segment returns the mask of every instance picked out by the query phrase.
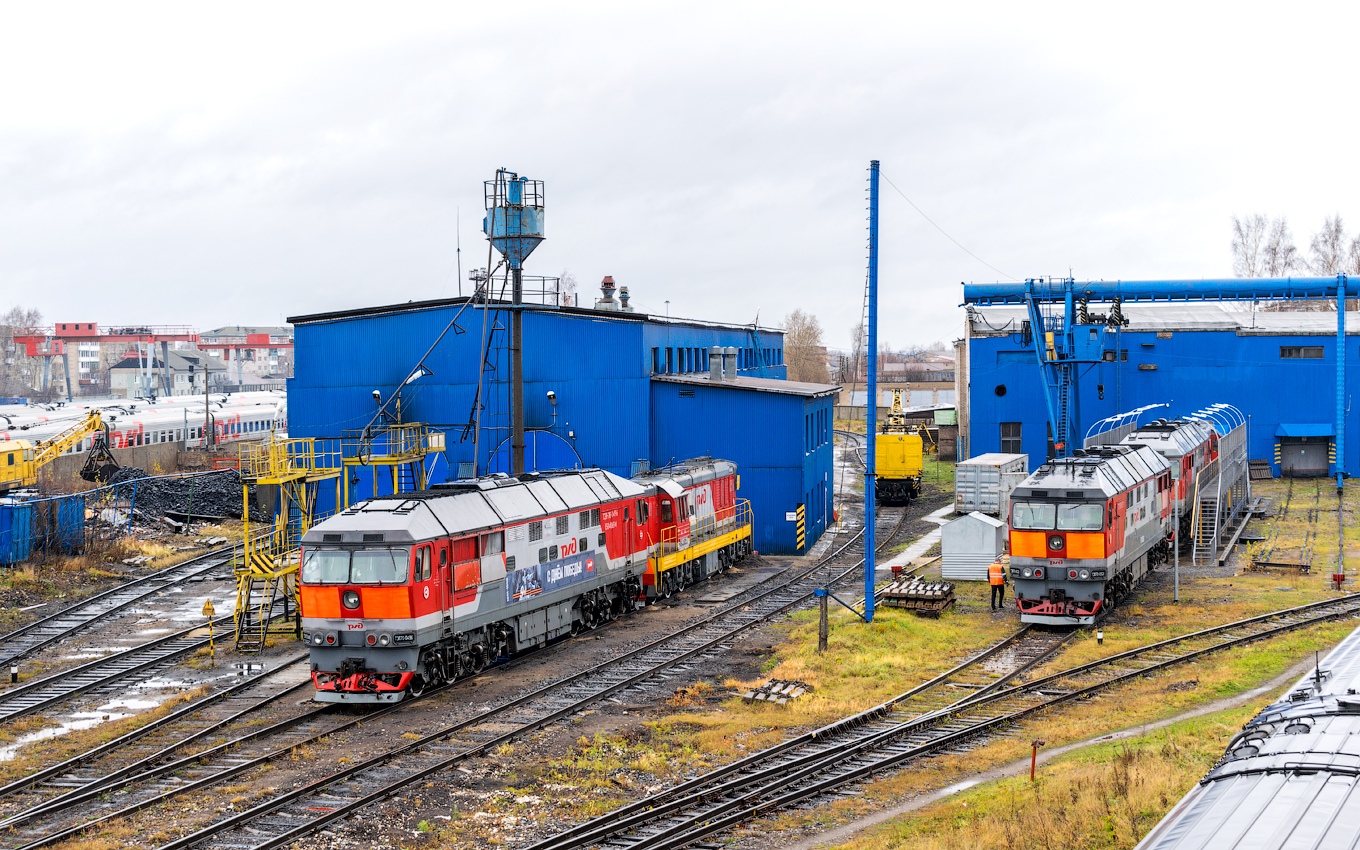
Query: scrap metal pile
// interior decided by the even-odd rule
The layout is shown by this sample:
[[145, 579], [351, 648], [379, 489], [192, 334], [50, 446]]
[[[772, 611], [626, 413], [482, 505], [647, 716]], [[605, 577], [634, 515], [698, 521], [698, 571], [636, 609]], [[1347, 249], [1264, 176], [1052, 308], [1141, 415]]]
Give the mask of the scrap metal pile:
[[174, 520], [240, 518], [242, 514], [242, 485], [239, 473], [236, 469], [223, 469], [215, 472], [181, 477], [149, 477], [145, 471], [134, 467], [122, 467], [110, 479], [108, 484], [119, 485], [118, 496], [121, 501], [129, 501], [134, 511], [145, 516], [170, 518]]

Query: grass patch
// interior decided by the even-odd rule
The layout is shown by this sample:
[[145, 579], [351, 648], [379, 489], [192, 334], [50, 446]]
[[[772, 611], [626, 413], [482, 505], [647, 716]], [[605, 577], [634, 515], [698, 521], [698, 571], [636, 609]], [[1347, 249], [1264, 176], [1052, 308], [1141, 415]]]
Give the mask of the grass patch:
[[1133, 847], [1221, 756], [1224, 744], [1267, 700], [1254, 704], [1184, 721], [1131, 740], [1083, 748], [1042, 766], [1038, 781], [1030, 782], [1027, 775], [989, 783], [951, 797], [899, 821], [873, 829], [840, 846], [849, 850], [910, 847], [916, 850], [1011, 850], [1023, 847], [1069, 847], [1097, 850]]

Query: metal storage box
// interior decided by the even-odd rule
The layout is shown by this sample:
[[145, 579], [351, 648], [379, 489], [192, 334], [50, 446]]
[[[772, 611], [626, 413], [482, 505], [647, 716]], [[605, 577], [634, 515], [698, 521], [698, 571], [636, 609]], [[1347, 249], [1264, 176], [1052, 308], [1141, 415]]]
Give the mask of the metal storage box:
[[988, 567], [1004, 552], [1007, 535], [1007, 523], [979, 512], [972, 512], [944, 525], [941, 530], [941, 576], [947, 580], [986, 580]]
[[976, 511], [1007, 518], [1010, 494], [1028, 475], [1028, 455], [1022, 454], [987, 453], [959, 463], [956, 467], [956, 488], [955, 511], [961, 513]]

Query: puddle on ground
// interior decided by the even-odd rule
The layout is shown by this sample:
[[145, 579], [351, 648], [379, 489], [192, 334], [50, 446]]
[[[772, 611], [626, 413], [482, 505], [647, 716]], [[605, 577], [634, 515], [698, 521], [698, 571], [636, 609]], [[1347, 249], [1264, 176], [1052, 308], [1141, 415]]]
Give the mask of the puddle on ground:
[[0, 747], [0, 762], [12, 760], [20, 749], [27, 744], [64, 735], [72, 731], [88, 729], [103, 723], [126, 718], [132, 714], [114, 713], [101, 711], [78, 712], [69, 716], [58, 725], [20, 736], [11, 743]]
[[98, 707], [97, 711], [109, 712], [115, 709], [128, 709], [134, 711], [153, 709], [159, 706], [163, 700], [159, 699], [139, 699], [126, 697], [113, 700]]
[[257, 675], [263, 672], [265, 668], [265, 664], [258, 662], [236, 662], [230, 666], [236, 669], [238, 675], [244, 677]]
[[970, 779], [947, 787], [943, 789], [935, 795], [938, 798], [956, 794], [966, 790], [981, 783], [982, 779]]

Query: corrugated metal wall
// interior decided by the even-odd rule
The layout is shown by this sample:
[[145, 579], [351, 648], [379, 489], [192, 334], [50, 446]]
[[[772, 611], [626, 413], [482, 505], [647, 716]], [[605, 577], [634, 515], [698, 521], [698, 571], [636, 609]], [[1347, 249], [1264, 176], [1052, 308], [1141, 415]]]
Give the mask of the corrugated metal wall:
[[[1127, 354], [1127, 360], [1081, 368], [1079, 418], [1082, 430], [1103, 417], [1149, 404], [1172, 402], [1172, 408], [1149, 413], [1144, 417], [1181, 415], [1213, 403], [1231, 403], [1251, 417], [1249, 453], [1252, 458], [1273, 458], [1274, 433], [1281, 422], [1332, 423], [1335, 417], [1336, 336], [1239, 334], [1234, 330], [1217, 331], [1176, 331], [1161, 339], [1156, 331], [1121, 332], [1119, 348]], [[1040, 374], [1033, 350], [1021, 346], [1015, 337], [974, 337], [970, 341], [971, 444], [967, 448], [969, 456], [1004, 450], [1000, 443], [1000, 423], [1021, 422], [1022, 451], [1029, 455], [1031, 470], [1046, 459], [1046, 412]], [[1324, 356], [1320, 359], [1282, 358], [1280, 348], [1321, 345]], [[1360, 468], [1360, 439], [1346, 440], [1348, 469]], [[1351, 406], [1347, 415], [1347, 435], [1360, 435], [1360, 405]], [[1348, 395], [1360, 394], [1360, 369], [1347, 369]], [[1349, 363], [1360, 361], [1360, 339], [1350, 335], [1346, 346]]]
[[[774, 554], [797, 554], [796, 523], [785, 516], [805, 503], [805, 547], [811, 547], [825, 530], [831, 509], [832, 448], [829, 442], [832, 398], [808, 399], [800, 396], [744, 390], [725, 386], [684, 385], [660, 381], [652, 383], [652, 463], [657, 466], [705, 454], [737, 462], [741, 478], [740, 497], [750, 500], [754, 514], [756, 550]], [[809, 416], [821, 418], [828, 442], [807, 446]]]
[[[650, 373], [653, 347], [704, 349], [722, 345], [753, 348], [749, 330], [657, 324], [638, 314], [596, 313], [529, 309], [524, 314], [526, 465], [533, 470], [577, 466], [599, 466], [626, 477], [634, 460], [652, 459]], [[288, 381], [291, 436], [333, 438], [366, 425], [378, 409], [371, 392], [378, 389], [385, 400], [401, 384], [459, 309], [457, 303], [400, 307], [374, 315], [299, 320], [295, 329], [295, 377]], [[463, 429], [470, 418], [479, 369], [482, 311], [468, 308], [458, 321], [463, 333], [450, 332], [424, 362], [433, 373], [402, 390], [402, 420], [428, 422], [445, 430], [447, 450], [433, 472], [437, 482], [456, 475], [458, 463], [472, 461], [472, 436]], [[490, 358], [494, 368], [483, 384], [484, 414], [478, 470], [508, 470], [508, 330], [499, 331]], [[684, 425], [696, 438], [726, 430], [724, 420], [698, 419]], [[759, 339], [764, 358], [782, 360], [782, 336], [761, 332]], [[742, 370], [745, 375], [783, 378], [786, 369], [782, 365]], [[361, 498], [371, 494], [371, 474], [361, 474], [351, 497]], [[508, 314], [491, 312], [488, 324], [508, 326]], [[546, 396], [549, 389], [557, 395], [555, 408]], [[778, 462], [787, 467], [789, 454]]]
[[762, 377], [784, 379], [788, 376], [784, 360], [782, 334], [761, 331], [754, 335], [750, 329], [718, 328], [648, 322], [645, 328], [642, 353], [644, 370], [650, 373], [663, 374], [708, 373], [708, 362], [703, 350], [717, 346], [738, 348], [738, 374], [745, 377]]

